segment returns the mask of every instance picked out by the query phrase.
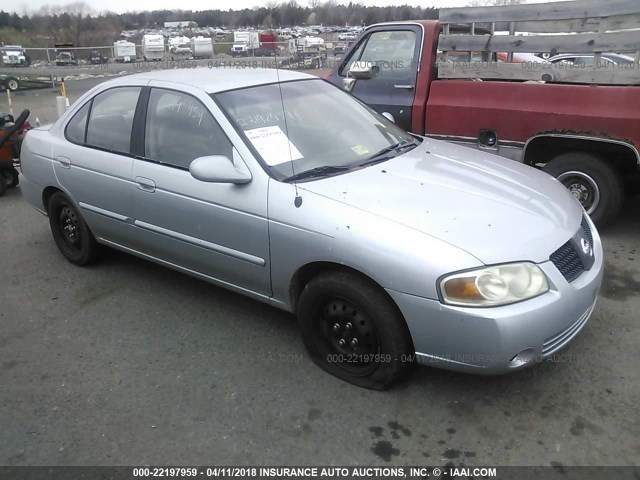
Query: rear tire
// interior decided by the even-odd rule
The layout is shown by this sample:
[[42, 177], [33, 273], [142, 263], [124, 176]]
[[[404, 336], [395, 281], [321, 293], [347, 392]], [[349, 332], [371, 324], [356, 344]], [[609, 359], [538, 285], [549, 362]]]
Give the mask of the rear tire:
[[1, 182], [0, 180], [0, 197], [3, 196], [7, 189], [7, 184], [2, 177], [1, 179], [0, 177]]
[[622, 206], [624, 195], [624, 187], [621, 177], [616, 170], [596, 156], [582, 152], [570, 152], [557, 156], [542, 169], [547, 173], [551, 174], [564, 184], [582, 205], [597, 226], [602, 227], [616, 218]]
[[314, 363], [327, 372], [354, 385], [375, 390], [383, 390], [399, 379], [411, 364], [414, 350], [405, 322], [397, 308], [380, 287], [357, 275], [349, 272], [332, 271], [321, 274], [311, 280], [303, 289], [298, 304], [297, 318], [303, 341]]
[[50, 197], [48, 210], [50, 225], [53, 237], [60, 251], [69, 262], [81, 266], [89, 264], [97, 259], [100, 253], [100, 247], [76, 207], [63, 192], [57, 192]]

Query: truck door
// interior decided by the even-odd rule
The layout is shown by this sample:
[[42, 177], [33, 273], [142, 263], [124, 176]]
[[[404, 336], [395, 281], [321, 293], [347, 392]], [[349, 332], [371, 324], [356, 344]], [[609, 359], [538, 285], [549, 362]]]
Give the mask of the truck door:
[[[420, 25], [400, 24], [398, 25], [383, 25], [370, 29], [366, 33], [345, 57], [339, 68], [333, 71], [329, 81], [337, 86], [345, 89], [380, 113], [389, 112], [400, 127], [407, 130], [411, 130], [411, 115], [420, 56], [420, 46], [422, 42], [422, 29]], [[361, 71], [363, 65], [371, 65], [371, 71], [369, 75], [355, 74], [354, 63]]]

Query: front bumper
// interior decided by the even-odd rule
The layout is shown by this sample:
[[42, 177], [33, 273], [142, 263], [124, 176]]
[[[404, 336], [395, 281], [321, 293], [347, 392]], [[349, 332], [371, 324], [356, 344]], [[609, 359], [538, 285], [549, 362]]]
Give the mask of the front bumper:
[[444, 305], [440, 301], [406, 294], [392, 290], [386, 290], [397, 304], [404, 316], [414, 343], [418, 363], [452, 370], [483, 374], [498, 374], [525, 368], [553, 354], [570, 342], [586, 324], [594, 309], [603, 274], [603, 251], [601, 242], [596, 230], [592, 226], [595, 262], [591, 269], [583, 273], [569, 284], [550, 260], [539, 265], [549, 279], [550, 291], [536, 298], [505, 306], [485, 308], [473, 308]]

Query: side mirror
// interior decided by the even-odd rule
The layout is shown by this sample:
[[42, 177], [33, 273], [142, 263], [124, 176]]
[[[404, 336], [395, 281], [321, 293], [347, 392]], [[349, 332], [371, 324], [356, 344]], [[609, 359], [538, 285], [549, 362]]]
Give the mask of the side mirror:
[[382, 112], [382, 114], [381, 115], [390, 121], [394, 123], [395, 123], [395, 119], [394, 119], [393, 115], [388, 112]]
[[361, 61], [357, 61], [352, 63], [350, 67], [348, 72], [348, 76], [357, 79], [369, 79], [373, 77], [379, 71], [379, 67], [370, 62]]
[[228, 157], [221, 155], [212, 155], [197, 158], [191, 162], [189, 169], [191, 175], [196, 179], [204, 182], [219, 183], [245, 184], [251, 181], [252, 175], [242, 161], [238, 161], [235, 165]]
[[350, 93], [352, 91], [355, 84], [356, 80], [355, 78], [351, 78], [347, 77], [343, 79], [343, 89], [348, 92]]

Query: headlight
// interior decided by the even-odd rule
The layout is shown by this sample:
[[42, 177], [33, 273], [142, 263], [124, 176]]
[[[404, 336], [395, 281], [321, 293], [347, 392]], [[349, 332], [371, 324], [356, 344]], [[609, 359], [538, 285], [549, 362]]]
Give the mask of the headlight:
[[517, 302], [543, 294], [549, 290], [549, 286], [546, 276], [538, 266], [532, 263], [516, 263], [487, 267], [476, 270], [449, 275], [442, 279], [439, 286], [443, 301], [448, 304], [478, 307], [503, 305]]

